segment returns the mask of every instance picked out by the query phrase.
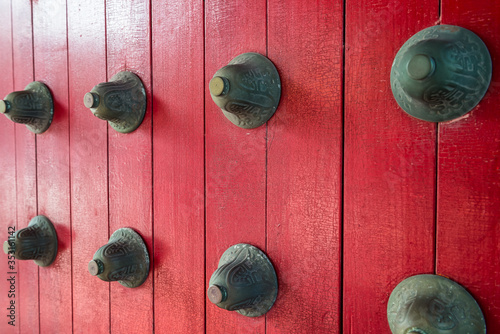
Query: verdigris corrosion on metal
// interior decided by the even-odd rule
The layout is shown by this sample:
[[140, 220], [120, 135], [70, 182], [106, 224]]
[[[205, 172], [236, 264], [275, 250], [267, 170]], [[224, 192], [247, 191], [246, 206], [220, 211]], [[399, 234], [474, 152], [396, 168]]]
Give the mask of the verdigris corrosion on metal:
[[6, 96], [4, 100], [0, 100], [0, 112], [15, 123], [25, 124], [30, 131], [36, 134], [41, 134], [48, 130], [52, 122], [54, 110], [52, 96], [47, 86], [41, 82], [36, 81], [27, 85], [23, 91], [12, 92]]
[[231, 247], [225, 251], [220, 260], [218, 268], [213, 274], [210, 280], [207, 295], [210, 301], [219, 307], [231, 311], [236, 311], [241, 314], [248, 317], [255, 317], [263, 315], [272, 307], [276, 299], [278, 291], [278, 283], [275, 270], [267, 256], [257, 248], [251, 245], [245, 244], [238, 244]]
[[121, 133], [129, 133], [137, 129], [144, 119], [147, 105], [145, 88], [139, 77], [131, 72], [123, 71], [113, 76], [109, 82], [98, 84], [89, 92], [84, 95], [84, 105], [91, 110], [95, 116], [108, 122], [112, 128]]
[[490, 55], [486, 46], [480, 38], [472, 32], [460, 27], [449, 25], [440, 25], [427, 28], [414, 35], [401, 47], [394, 60], [391, 71], [391, 87], [394, 97], [401, 108], [410, 115], [419, 119], [432, 122], [440, 122], [455, 119], [465, 114], [471, 110], [481, 101], [489, 86], [492, 74], [492, 65]]
[[130, 228], [121, 228], [114, 232], [110, 238], [107, 244], [98, 249], [91, 260], [88, 265], [88, 269], [91, 275], [99, 277], [102, 281], [117, 281], [125, 287], [134, 288], [143, 284], [148, 277], [150, 266], [149, 254], [146, 245], [140, 235]]
[[209, 84], [209, 89], [213, 100], [221, 109], [223, 113], [231, 122], [239, 127], [249, 129], [258, 127], [266, 123], [274, 114], [278, 106], [281, 94], [281, 81], [277, 70], [272, 62], [262, 55], [255, 53], [245, 53], [236, 57], [225, 66], [217, 71]]
[[482, 312], [474, 298], [460, 285], [444, 277], [435, 275], [417, 275], [404, 280], [394, 289], [388, 301], [387, 314], [389, 325], [393, 334], [447, 334], [451, 333], [458, 334], [486, 334], [486, 325]]
[[57, 234], [53, 225], [49, 219], [42, 215], [40, 215], [33, 218], [30, 222], [27, 227], [17, 231], [13, 236], [13, 240], [5, 241], [3, 248], [5, 253], [13, 254], [16, 259], [21, 260], [33, 260], [38, 266], [45, 267], [53, 263], [56, 257], [58, 248]]

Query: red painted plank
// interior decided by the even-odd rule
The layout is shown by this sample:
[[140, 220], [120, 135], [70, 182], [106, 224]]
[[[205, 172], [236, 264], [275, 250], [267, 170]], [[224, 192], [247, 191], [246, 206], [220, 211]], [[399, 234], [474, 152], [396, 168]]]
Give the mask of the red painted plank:
[[500, 117], [497, 106], [500, 102], [500, 70], [497, 65], [500, 59], [500, 42], [497, 35], [500, 30], [500, 3], [496, 1], [478, 1], [464, 0], [458, 1], [442, 0], [442, 23], [456, 25], [469, 29], [479, 36], [485, 43], [489, 49], [493, 65], [493, 73], [491, 85], [485, 97], [475, 109], [460, 119], [440, 125], [439, 138], [437, 268], [438, 273], [447, 276], [461, 284], [475, 297], [481, 307], [486, 319], [488, 333], [500, 333], [500, 310], [497, 303], [500, 298], [500, 272], [498, 268], [498, 258], [500, 258], [500, 227], [499, 223], [500, 211]]
[[[152, 160], [151, 77], [150, 18], [150, 2], [146, 0], [129, 1], [115, 0], [107, 0], [106, 7], [108, 78], [123, 70], [130, 70], [140, 77], [146, 88], [148, 105], [146, 115], [140, 127], [132, 133], [122, 134], [108, 127], [109, 153], [109, 212], [111, 233], [122, 227], [133, 227], [143, 238], [148, 246], [152, 268], [154, 259], [152, 251]], [[118, 333], [140, 333], [153, 332], [153, 275], [150, 271], [147, 281], [139, 287], [134, 289], [126, 288], [115, 281], [111, 286], [111, 331]]]
[[153, 107], [155, 115], [153, 124], [154, 216], [155, 237], [154, 250], [156, 263], [155, 272], [155, 331], [161, 333], [203, 333], [205, 324], [204, 211], [204, 115], [203, 36], [203, 1], [179, 0], [153, 2], [152, 14], [153, 18]]
[[[18, 229], [26, 227], [31, 219], [37, 215], [36, 160], [36, 148], [35, 135], [27, 129], [25, 125], [15, 124], [16, 138], [16, 155], [17, 223]], [[23, 90], [25, 86], [34, 80], [33, 65], [33, 48], [31, 2], [27, 0], [12, 1], [13, 57], [14, 63], [14, 91]], [[38, 267], [31, 261], [19, 261], [19, 333], [39, 333]]]
[[37, 175], [38, 197], [38, 211], [49, 218], [54, 225], [58, 236], [58, 252], [55, 262], [49, 267], [39, 269], [40, 327], [40, 332], [51, 332], [55, 330], [62, 333], [72, 333], [72, 315], [71, 236], [69, 180], [69, 153], [67, 55], [66, 8], [66, 0], [40, 0], [33, 3], [33, 27], [35, 80], [44, 82], [51, 90], [54, 102], [54, 116], [50, 128], [44, 133], [37, 136]]
[[[226, 65], [232, 59], [243, 52], [256, 52], [266, 55], [266, 1], [236, 1], [205, 1], [205, 35], [205, 88], [206, 174], [206, 285], [217, 266], [221, 255], [230, 246], [239, 243], [249, 243], [265, 251], [265, 243], [266, 137], [266, 126], [249, 130], [242, 129], [232, 124], [222, 113], [212, 100], [208, 88], [208, 83], [218, 69]], [[207, 333], [265, 333], [265, 317], [247, 318], [235, 312], [229, 312], [214, 305], [207, 300]]]
[[344, 311], [343, 328], [345, 333], [389, 332], [386, 313], [388, 297], [396, 285], [405, 278], [415, 274], [430, 273], [434, 271], [435, 168], [436, 125], [412, 118], [402, 111], [393, 98], [390, 86], [390, 69], [395, 55], [404, 42], [418, 31], [434, 24], [438, 17], [438, 0], [412, 1], [391, 1], [367, 0], [354, 2], [346, 1], [345, 95], [344, 215]]
[[299, 1], [269, 1], [269, 56], [280, 72], [283, 88], [281, 101], [276, 113], [269, 123], [268, 138], [268, 254], [277, 268], [280, 288], [275, 307], [267, 314], [267, 333], [338, 333], [340, 325], [341, 240], [342, 136], [342, 59], [343, 14], [342, 2], [320, 1], [313, 2]]
[[[13, 123], [5, 117], [0, 117], [0, 169], [2, 172], [0, 174], [0, 234], [2, 244], [16, 228], [16, 188], [15, 131], [15, 127]], [[2, 258], [0, 264], [0, 271], [2, 274], [2, 279], [0, 279], [0, 305], [6, 311], [4, 319], [0, 322], [0, 332], [7, 334], [19, 332], [19, 288], [18, 261], [2, 254]], [[13, 90], [13, 69], [12, 46], [11, 6], [10, 1], [4, 1], [0, 3], [0, 21], [3, 25], [0, 37], [0, 43], [3, 47], [0, 51], [0, 67], [4, 73], [2, 80], [0, 80], [0, 100]], [[12, 275], [14, 277], [14, 281], [9, 281]], [[16, 274], [8, 274], [11, 272]]]
[[72, 239], [73, 249], [72, 264], [73, 286], [73, 325], [74, 333], [102, 333], [109, 332], [110, 323], [109, 304], [109, 285], [89, 275], [87, 266], [95, 251], [108, 242], [108, 213], [107, 124], [93, 116], [92, 112], [83, 105], [83, 96], [97, 84], [106, 80], [105, 4], [102, 0], [94, 1], [68, 1], [68, 49], [70, 124], [70, 160]]

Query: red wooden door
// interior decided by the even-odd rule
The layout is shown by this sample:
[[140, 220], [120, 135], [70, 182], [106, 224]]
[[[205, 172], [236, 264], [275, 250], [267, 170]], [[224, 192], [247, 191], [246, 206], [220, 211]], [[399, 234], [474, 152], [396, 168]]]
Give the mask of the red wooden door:
[[[404, 1], [336, 1], [90, 0], [0, 0], [0, 67], [0, 98], [36, 79], [49, 85], [55, 100], [55, 119], [47, 132], [38, 136], [0, 116], [0, 228], [6, 240], [10, 228], [23, 229], [36, 214], [48, 215], [57, 228], [60, 249], [55, 264], [41, 269], [31, 261], [0, 261], [0, 333], [389, 333], [385, 310], [390, 293], [401, 280], [415, 274], [434, 273], [446, 276], [466, 287], [481, 305], [490, 333], [500, 332], [499, 289], [500, 120], [495, 107], [499, 92], [498, 71], [495, 66], [491, 87], [480, 105], [460, 119], [436, 125], [409, 117], [395, 104], [389, 84], [390, 66], [399, 47], [418, 30], [437, 24], [456, 24], [476, 32], [488, 46], [494, 66], [500, 50], [496, 36], [500, 3], [447, 0]], [[231, 125], [211, 99], [207, 86], [215, 71], [244, 51], [264, 54], [278, 67], [283, 93], [276, 113], [266, 125], [250, 131]], [[209, 280], [223, 252], [232, 244], [250, 243], [267, 252], [279, 277], [279, 293], [274, 307], [263, 317], [249, 318], [217, 308], [205, 297]], [[123, 70], [135, 72], [145, 84], [149, 106], [143, 124], [131, 134], [121, 134], [94, 116], [82, 103], [85, 92]], [[120, 227], [133, 227], [145, 240], [152, 260], [149, 278], [140, 288], [131, 289], [90, 276], [86, 268], [95, 251]], [[9, 323], [10, 305], [15, 305], [13, 326]]]

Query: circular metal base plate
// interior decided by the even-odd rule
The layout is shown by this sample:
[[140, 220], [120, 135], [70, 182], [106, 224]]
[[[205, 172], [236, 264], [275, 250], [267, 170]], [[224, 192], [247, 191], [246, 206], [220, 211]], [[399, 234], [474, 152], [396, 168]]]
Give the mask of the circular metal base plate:
[[112, 243], [120, 239], [126, 239], [129, 248], [133, 249], [137, 256], [137, 261], [145, 264], [143, 268], [138, 267], [134, 268], [135, 270], [133, 277], [135, 278], [129, 280], [119, 280], [118, 282], [122, 285], [129, 288], [134, 288], [139, 286], [143, 284], [146, 280], [149, 274], [150, 262], [147, 248], [141, 236], [131, 228], [120, 228], [113, 233], [108, 242], [108, 244]]
[[42, 234], [42, 238], [51, 240], [46, 247], [46, 255], [43, 259], [39, 260], [33, 260], [36, 264], [42, 267], [48, 266], [54, 262], [57, 255], [58, 246], [57, 235], [56, 231], [53, 225], [49, 219], [42, 215], [40, 215], [33, 218], [28, 225], [29, 226], [37, 225], [39, 229], [39, 233]]
[[36, 134], [40, 134], [45, 132], [50, 126], [52, 122], [54, 110], [54, 106], [52, 96], [47, 86], [40, 82], [36, 81], [29, 84], [25, 87], [25, 90], [36, 94], [37, 98], [35, 102], [41, 105], [36, 106], [41, 108], [45, 117], [38, 119], [36, 124], [26, 124], [26, 127], [32, 132]]
[[[236, 57], [228, 63], [228, 65], [220, 69], [214, 74], [214, 78], [219, 77], [228, 80], [227, 94], [217, 95], [221, 91], [216, 89], [211, 89], [211, 96], [214, 101], [221, 109], [224, 115], [234, 124], [239, 127], [247, 129], [256, 128], [266, 123], [274, 114], [280, 101], [281, 93], [281, 84], [279, 74], [273, 63], [267, 58], [257, 53], [245, 53]], [[212, 87], [216, 83], [211, 81]]]
[[440, 122], [455, 119], [465, 114], [471, 110], [481, 101], [489, 86], [492, 74], [492, 67], [491, 58], [486, 46], [480, 38], [472, 32], [464, 28], [448, 25], [440, 25], [427, 28], [412, 36], [399, 50], [394, 60], [391, 71], [391, 86], [394, 97], [401, 108], [410, 115], [419, 119], [431, 122]]
[[393, 334], [419, 333], [424, 334], [446, 334], [450, 333], [459, 334], [473, 333], [486, 334], [486, 324], [480, 308], [472, 296], [460, 285], [444, 277], [435, 275], [418, 275], [403, 280], [393, 291], [389, 299], [387, 310], [388, 321]]

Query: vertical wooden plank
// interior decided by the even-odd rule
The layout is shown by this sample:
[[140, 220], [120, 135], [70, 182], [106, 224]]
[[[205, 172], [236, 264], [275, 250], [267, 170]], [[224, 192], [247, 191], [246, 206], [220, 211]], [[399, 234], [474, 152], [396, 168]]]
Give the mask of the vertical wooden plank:
[[[15, 124], [16, 138], [16, 163], [17, 213], [17, 225], [18, 229], [26, 227], [31, 219], [37, 215], [36, 154], [36, 148], [35, 135], [27, 129], [25, 125]], [[12, 9], [14, 78], [14, 91], [23, 90], [25, 86], [34, 80], [33, 57], [32, 12], [31, 1], [27, 0], [11, 1]], [[19, 333], [39, 333], [38, 267], [31, 261], [19, 261]]]
[[89, 275], [87, 266], [95, 251], [108, 242], [108, 193], [107, 122], [102, 121], [93, 116], [92, 112], [83, 105], [83, 96], [95, 85], [106, 80], [105, 0], [68, 1], [68, 58], [69, 78], [70, 159], [71, 191], [72, 242], [74, 250], [72, 258], [73, 294], [73, 325], [74, 333], [105, 333], [110, 331], [109, 296], [109, 283], [105, 283]]
[[344, 176], [344, 309], [343, 329], [345, 333], [389, 332], [386, 313], [388, 297], [396, 285], [405, 278], [415, 274], [430, 273], [434, 271], [435, 164], [436, 126], [432, 124], [412, 118], [399, 108], [392, 95], [390, 84], [390, 69], [396, 53], [406, 40], [422, 29], [434, 24], [438, 17], [438, 0], [412, 1], [391, 1], [365, 0], [346, 2], [345, 65], [345, 143]]
[[271, 1], [269, 3], [269, 56], [279, 69], [283, 88], [281, 102], [275, 115], [269, 122], [268, 145], [268, 253], [278, 270], [279, 284], [279, 294], [275, 307], [267, 315], [267, 333], [340, 333], [341, 267], [341, 202], [342, 180], [342, 62], [343, 6], [342, 1]]
[[[206, 177], [206, 285], [217, 266], [221, 255], [230, 246], [239, 243], [249, 243], [265, 251], [265, 232], [266, 150], [266, 126], [249, 130], [242, 129], [232, 124], [222, 113], [212, 100], [209, 91], [205, 88]], [[205, 1], [205, 87], [218, 69], [226, 65], [232, 59], [243, 52], [256, 52], [266, 55], [266, 1], [222, 1]], [[228, 312], [215, 306], [207, 299], [207, 333], [265, 333], [265, 317], [253, 318], [246, 318], [235, 312]]]
[[451, 278], [464, 286], [476, 298], [485, 316], [488, 334], [500, 332], [500, 310], [497, 303], [500, 298], [500, 273], [498, 262], [500, 255], [500, 143], [500, 117], [497, 106], [500, 102], [500, 70], [498, 66], [500, 58], [500, 42], [497, 35], [500, 30], [500, 3], [496, 1], [442, 0], [442, 23], [461, 26], [472, 31], [480, 37], [489, 49], [493, 65], [493, 73], [491, 85], [485, 97], [477, 107], [460, 119], [446, 123], [440, 124], [439, 139], [437, 264], [437, 273]]
[[203, 333], [205, 324], [205, 310], [204, 203], [204, 80], [203, 1], [179, 0], [153, 2], [153, 89], [154, 93], [153, 102], [154, 118], [153, 127], [154, 214], [155, 241], [154, 250], [156, 263], [155, 270], [155, 331], [161, 333]]
[[[122, 134], [108, 127], [109, 153], [109, 202], [110, 234], [122, 227], [132, 227], [142, 236], [148, 247], [152, 269], [154, 259], [152, 251], [152, 167], [151, 96], [150, 11], [150, 2], [146, 0], [125, 1], [119, 0], [107, 0], [106, 6], [108, 78], [121, 71], [130, 70], [139, 76], [146, 88], [148, 105], [146, 115], [140, 127], [132, 133]], [[150, 271], [147, 281], [138, 288], [132, 289], [124, 287], [117, 283], [111, 284], [111, 333], [144, 333], [153, 331], [153, 276]]]
[[37, 174], [38, 196], [38, 213], [47, 216], [53, 224], [57, 232], [58, 245], [56, 261], [49, 267], [39, 269], [40, 327], [40, 332], [50, 332], [56, 330], [62, 333], [70, 333], [72, 329], [71, 274], [71, 232], [70, 209], [69, 178], [68, 95], [67, 46], [66, 17], [66, 0], [41, 0], [33, 3], [33, 25], [35, 80], [45, 83], [50, 89], [54, 103], [54, 115], [50, 128], [44, 133], [37, 136]]
[[33, 25], [35, 80], [44, 82], [50, 88], [54, 102], [54, 116], [50, 128], [44, 133], [37, 136], [37, 169], [38, 203], [39, 214], [47, 216], [54, 225], [58, 236], [58, 252], [55, 262], [49, 267], [39, 269], [40, 325], [40, 332], [50, 332], [56, 330], [62, 333], [72, 333], [72, 319], [71, 234], [69, 181], [68, 81], [67, 76], [67, 42], [66, 19], [66, 0], [40, 0], [33, 3]]
[[[13, 123], [5, 117], [1, 117], [0, 122], [0, 169], [3, 173], [0, 173], [0, 231], [2, 246], [4, 241], [8, 239], [9, 232], [13, 232], [16, 228], [16, 192], [15, 127]], [[0, 305], [6, 312], [6, 316], [0, 323], [0, 332], [7, 334], [19, 332], [19, 288], [18, 261], [2, 254], [0, 265], [1, 278], [0, 279]], [[0, 51], [0, 67], [4, 73], [0, 85], [0, 100], [13, 90], [14, 84], [13, 75], [12, 38], [11, 7], [10, 1], [2, 1], [0, 4], [0, 22], [2, 22], [2, 34], [0, 34], [0, 43], [3, 47]], [[15, 279], [10, 281], [12, 275]], [[16, 274], [8, 274], [12, 272]]]

